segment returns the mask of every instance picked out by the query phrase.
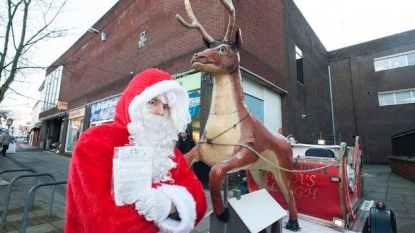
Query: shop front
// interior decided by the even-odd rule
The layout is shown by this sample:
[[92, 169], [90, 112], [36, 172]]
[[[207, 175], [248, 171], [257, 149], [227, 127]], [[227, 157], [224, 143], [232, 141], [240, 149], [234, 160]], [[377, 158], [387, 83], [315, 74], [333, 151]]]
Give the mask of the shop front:
[[65, 148], [65, 152], [72, 152], [74, 148], [75, 144], [79, 138], [80, 134], [82, 133], [84, 121], [85, 112], [85, 108], [84, 107], [69, 112], [68, 117], [68, 126], [66, 139]]

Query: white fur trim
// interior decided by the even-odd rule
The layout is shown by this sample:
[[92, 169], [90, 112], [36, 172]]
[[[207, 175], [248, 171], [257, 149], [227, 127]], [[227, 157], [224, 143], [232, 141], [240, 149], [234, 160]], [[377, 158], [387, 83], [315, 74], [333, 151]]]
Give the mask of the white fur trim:
[[130, 115], [130, 119], [134, 119], [132, 115], [137, 108], [143, 104], [147, 103], [149, 101], [153, 98], [159, 95], [163, 94], [167, 92], [172, 92], [176, 93], [178, 99], [178, 103], [183, 105], [189, 106], [189, 101], [188, 94], [185, 88], [177, 82], [173, 80], [163, 80], [152, 85], [148, 87], [141, 93], [134, 97], [129, 106], [128, 111]]
[[167, 197], [171, 199], [172, 203], [175, 205], [181, 219], [182, 220], [178, 221], [168, 218], [159, 222], [156, 222], [156, 224], [160, 230], [160, 233], [189, 233], [194, 227], [196, 219], [196, 204], [194, 200], [192, 195], [183, 187], [175, 185], [167, 185], [165, 184], [160, 187], [156, 188], [164, 193]]

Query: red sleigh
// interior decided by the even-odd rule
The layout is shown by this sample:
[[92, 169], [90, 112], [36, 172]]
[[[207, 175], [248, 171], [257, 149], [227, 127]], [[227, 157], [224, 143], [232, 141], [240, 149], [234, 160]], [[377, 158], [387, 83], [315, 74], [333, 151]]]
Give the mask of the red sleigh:
[[[363, 201], [363, 176], [362, 169], [363, 165], [359, 137], [356, 138], [354, 147], [349, 147], [344, 143], [337, 145], [326, 146], [305, 144], [293, 144], [294, 168], [293, 176], [294, 194], [297, 203], [298, 213], [304, 217], [325, 223], [331, 225], [336, 223], [338, 227], [350, 229], [357, 228], [361, 228], [361, 226], [354, 226], [358, 217], [358, 211]], [[270, 194], [282, 207], [286, 209], [287, 205], [283, 195], [272, 175], [268, 173], [267, 180]], [[249, 191], [252, 192], [260, 189], [253, 181], [250, 172], [247, 170], [247, 178]]]

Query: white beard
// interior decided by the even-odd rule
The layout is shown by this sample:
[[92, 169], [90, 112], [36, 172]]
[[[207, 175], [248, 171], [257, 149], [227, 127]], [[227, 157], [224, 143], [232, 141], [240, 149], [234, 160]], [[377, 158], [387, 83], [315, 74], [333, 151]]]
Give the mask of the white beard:
[[154, 152], [152, 178], [153, 184], [161, 181], [174, 182], [170, 172], [171, 169], [176, 167], [177, 164], [171, 159], [175, 157], [174, 152], [175, 140], [177, 140], [177, 134], [173, 122], [170, 117], [163, 117], [151, 114], [145, 104], [144, 106], [140, 107], [137, 114], [137, 119], [132, 119], [132, 122], [127, 126], [131, 135], [130, 138], [130, 144], [141, 146], [147, 146], [152, 148]]

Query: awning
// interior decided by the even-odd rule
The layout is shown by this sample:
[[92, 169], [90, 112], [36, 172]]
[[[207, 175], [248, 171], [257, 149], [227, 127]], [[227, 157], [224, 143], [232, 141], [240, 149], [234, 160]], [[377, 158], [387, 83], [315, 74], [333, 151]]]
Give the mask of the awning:
[[34, 127], [34, 129], [39, 128], [41, 128], [42, 124], [42, 122], [37, 122]]
[[53, 119], [56, 118], [60, 119], [59, 118], [61, 119], [64, 118], [67, 114], [66, 110], [65, 112], [61, 112], [51, 115], [38, 119], [42, 121]]

